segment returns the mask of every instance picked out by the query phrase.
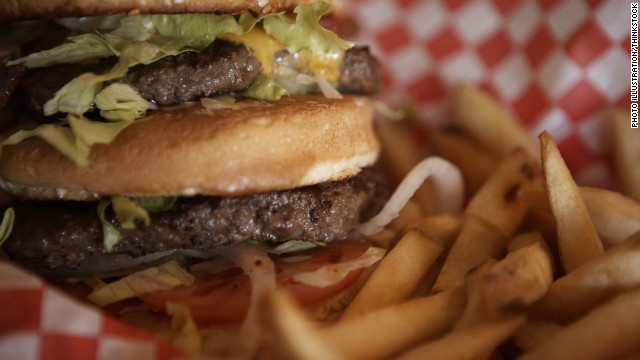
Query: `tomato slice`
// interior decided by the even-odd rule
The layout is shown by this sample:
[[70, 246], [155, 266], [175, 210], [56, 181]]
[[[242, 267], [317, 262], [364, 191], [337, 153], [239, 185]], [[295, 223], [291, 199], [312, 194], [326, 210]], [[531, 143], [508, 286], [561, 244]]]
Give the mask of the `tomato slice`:
[[[197, 279], [193, 285], [180, 287], [166, 291], [162, 291], [141, 295], [142, 300], [157, 309], [164, 309], [167, 302], [181, 303], [189, 308], [192, 316], [196, 321], [209, 322], [242, 321], [249, 307], [251, 295], [251, 284], [248, 276], [243, 273], [240, 268], [233, 268], [203, 279]], [[369, 248], [369, 244], [365, 242], [346, 242], [325, 247], [320, 247], [295, 254], [297, 256], [311, 257], [302, 261], [290, 262], [286, 260], [291, 256], [271, 256], [276, 270], [276, 281], [278, 287], [287, 289], [297, 303], [304, 307], [323, 301], [345, 289], [355, 281], [364, 269], [353, 270], [341, 281], [326, 287], [316, 287], [300, 283], [293, 280], [293, 276], [297, 273], [313, 271], [323, 266], [343, 262], [356, 258], [361, 255]]]

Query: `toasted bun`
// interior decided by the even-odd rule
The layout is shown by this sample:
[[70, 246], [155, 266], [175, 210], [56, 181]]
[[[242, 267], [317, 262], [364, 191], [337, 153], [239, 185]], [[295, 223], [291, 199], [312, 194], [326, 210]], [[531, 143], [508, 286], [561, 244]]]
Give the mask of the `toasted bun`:
[[[0, 8], [0, 21], [51, 18], [93, 16], [116, 14], [128, 14], [133, 15], [155, 13], [222, 13], [239, 14], [250, 10], [260, 13], [269, 13], [285, 11], [290, 12], [298, 5], [316, 2], [317, 0], [181, 0], [112, 0], [108, 1], [102, 0], [4, 0]], [[342, 0], [322, 0], [332, 5], [330, 12], [335, 13], [339, 12], [342, 6]]]
[[155, 111], [149, 115], [136, 121], [120, 133], [112, 143], [93, 145], [88, 166], [80, 167], [39, 138], [30, 138], [16, 145], [4, 146], [0, 155], [0, 177], [4, 188], [16, 195], [28, 198], [89, 200], [103, 195], [170, 196], [203, 194], [216, 195], [237, 195], [292, 188], [345, 178], [355, 175], [361, 168], [374, 164], [380, 149], [372, 127], [372, 102], [364, 97], [346, 96], [342, 99], [329, 99], [322, 96], [283, 97], [279, 102], [270, 103], [253, 100], [242, 100], [237, 103], [243, 107], [212, 110], [196, 104]]

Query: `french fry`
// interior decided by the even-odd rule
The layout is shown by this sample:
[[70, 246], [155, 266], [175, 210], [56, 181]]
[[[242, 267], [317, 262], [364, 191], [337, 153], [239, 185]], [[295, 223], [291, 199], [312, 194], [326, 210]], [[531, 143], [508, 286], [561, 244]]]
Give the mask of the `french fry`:
[[610, 249], [601, 257], [594, 259], [555, 281], [551, 286], [545, 297], [533, 306], [529, 312], [532, 317], [536, 319], [567, 323], [581, 316], [599, 304], [621, 293], [640, 286], [640, 233], [638, 233], [621, 244]]
[[[401, 123], [388, 121], [379, 124], [378, 131], [378, 136], [382, 145], [381, 161], [388, 170], [386, 172], [393, 183], [398, 184], [408, 174], [411, 169], [422, 160], [424, 156], [414, 144], [411, 137], [409, 129]], [[429, 215], [435, 213], [435, 208], [432, 182], [427, 179], [416, 192], [413, 197], [421, 207], [425, 215]]]
[[492, 225], [479, 218], [472, 215], [466, 215], [461, 231], [452, 247], [447, 257], [440, 273], [433, 287], [433, 292], [438, 292], [458, 287], [464, 285], [467, 272], [491, 259], [496, 259], [503, 253], [507, 240], [505, 236], [497, 229]]
[[515, 333], [513, 338], [516, 345], [524, 352], [530, 351], [554, 335], [559, 331], [563, 329], [563, 326], [555, 323], [549, 322], [533, 321], [529, 320]]
[[430, 142], [434, 149], [435, 153], [450, 161], [458, 167], [463, 174], [465, 182], [465, 186], [471, 193], [475, 193], [481, 186], [484, 182], [495, 170], [499, 163], [498, 157], [472, 141], [459, 132], [453, 132], [447, 129], [437, 129], [431, 133]]
[[460, 315], [465, 305], [465, 289], [459, 288], [427, 297], [418, 298], [396, 305], [373, 311], [362, 316], [340, 321], [334, 325], [320, 330], [322, 342], [335, 349], [349, 359], [356, 360], [371, 360], [387, 358], [423, 341], [434, 338], [443, 334], [451, 328]]
[[360, 316], [368, 312], [403, 301], [413, 292], [424, 274], [443, 250], [443, 245], [441, 241], [431, 237], [426, 237], [418, 230], [411, 230], [404, 234], [397, 244], [387, 254], [380, 262], [375, 270], [342, 315], [342, 319]]
[[424, 218], [421, 222], [414, 224], [414, 226], [426, 235], [442, 241], [444, 247], [443, 251], [438, 257], [434, 263], [423, 277], [410, 298], [414, 298], [422, 296], [426, 296], [431, 293], [434, 284], [441, 270], [450, 249], [460, 232], [463, 223], [462, 216], [451, 214], [442, 214]]
[[512, 314], [523, 311], [525, 307], [539, 300], [547, 291], [553, 279], [551, 260], [539, 242], [515, 250], [500, 261], [491, 260], [469, 274], [467, 282], [467, 306], [459, 321], [456, 325], [456, 329], [466, 328], [487, 322], [491, 322]]
[[529, 157], [535, 160], [539, 159], [539, 150], [533, 139], [524, 130], [508, 111], [487, 94], [479, 89], [468, 84], [461, 84], [455, 90], [453, 96], [452, 117], [460, 125], [479, 142], [500, 156], [506, 156], [517, 148], [522, 148]]
[[331, 347], [327, 346], [317, 334], [317, 330], [312, 322], [306, 319], [303, 313], [296, 306], [286, 293], [280, 292], [272, 292], [264, 297], [264, 303], [262, 304], [265, 324], [271, 335], [272, 346], [268, 348], [276, 353], [269, 356], [281, 359], [298, 359], [302, 360], [309, 359], [331, 359], [335, 360], [347, 358]]
[[615, 161], [617, 169], [625, 194], [640, 202], [640, 168], [638, 165], [638, 159], [640, 159], [640, 143], [638, 140], [637, 132], [629, 128], [630, 112], [625, 110], [619, 109], [613, 113], [613, 138]]
[[387, 249], [391, 248], [395, 243], [397, 238], [397, 232], [387, 228], [386, 228], [375, 234], [368, 236], [368, 238], [371, 242], [377, 246], [382, 248]]
[[597, 308], [579, 320], [555, 334], [550, 339], [523, 356], [522, 360], [580, 359], [584, 360], [595, 359], [616, 359], [632, 352], [640, 347], [640, 299], [640, 290], [636, 290], [624, 294]]
[[570, 272], [591, 259], [601, 256], [604, 250], [594, 225], [591, 220], [586, 206], [581, 196], [580, 191], [573, 179], [551, 135], [545, 131], [539, 135], [542, 155], [542, 166], [552, 211], [557, 222], [558, 242], [558, 248], [561, 262], [566, 272]]
[[495, 259], [503, 252], [506, 242], [506, 238], [511, 236], [516, 229], [521, 223], [527, 211], [527, 206], [517, 195], [520, 190], [535, 187], [536, 179], [535, 172], [531, 167], [528, 159], [524, 152], [518, 150], [511, 153], [500, 165], [494, 175], [489, 178], [471, 200], [465, 211], [465, 220], [460, 235], [452, 247], [433, 289], [435, 292], [463, 285], [466, 272], [490, 259]]
[[587, 187], [580, 187], [580, 192], [593, 223], [603, 243], [609, 246], [620, 243], [636, 232], [640, 231], [640, 203], [619, 193], [612, 191], [603, 189]]
[[407, 226], [418, 221], [424, 217], [423, 209], [421, 207], [415, 199], [410, 199], [405, 205], [398, 214], [396, 218], [387, 225], [387, 228], [397, 233], [400, 232]]
[[451, 247], [456, 238], [460, 232], [462, 226], [463, 220], [462, 216], [454, 214], [440, 214], [426, 217], [417, 222], [413, 223], [409, 228], [414, 228], [419, 230], [426, 236], [432, 237], [442, 241], [445, 250], [448, 251]]
[[504, 236], [510, 237], [520, 224], [527, 211], [527, 204], [518, 196], [518, 192], [535, 186], [540, 179], [536, 177], [535, 171], [532, 167], [529, 160], [524, 152], [517, 150], [510, 154], [499, 166], [495, 173], [489, 178], [471, 200], [465, 210], [465, 214], [471, 214], [486, 221], [494, 226], [502, 232]]
[[[640, 203], [617, 192], [600, 188], [586, 187], [579, 187], [581, 196], [587, 208], [587, 210], [599, 236], [604, 245], [611, 246], [620, 243], [636, 232], [640, 230]], [[533, 189], [521, 192], [520, 197], [532, 208], [542, 212], [551, 212], [551, 208], [547, 194], [544, 189]]]
[[548, 244], [545, 240], [541, 233], [537, 231], [530, 232], [525, 232], [518, 235], [511, 239], [507, 244], [507, 249], [508, 253], [512, 253], [519, 249], [536, 244], [539, 244], [547, 256], [550, 262], [552, 269], [552, 274], [555, 273], [555, 265], [554, 256]]
[[459, 331], [454, 331], [435, 341], [426, 343], [407, 352], [396, 359], [400, 360], [426, 359], [433, 360], [438, 360], [481, 359], [488, 358], [497, 347], [506, 340], [522, 326], [526, 320], [525, 316], [510, 316], [493, 322], [483, 323], [479, 325], [466, 328]]

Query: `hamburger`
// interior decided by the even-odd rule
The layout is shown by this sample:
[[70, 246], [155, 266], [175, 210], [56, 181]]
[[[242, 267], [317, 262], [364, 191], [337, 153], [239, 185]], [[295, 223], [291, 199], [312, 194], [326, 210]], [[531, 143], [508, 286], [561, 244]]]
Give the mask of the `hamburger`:
[[[379, 63], [367, 48], [357, 47], [321, 26], [318, 19], [328, 11], [339, 11], [339, 4], [261, 1], [253, 2], [193, 1], [174, 2], [129, 0], [113, 2], [59, 1], [14, 1], [0, 8], [0, 20], [46, 19], [46, 35], [22, 47], [41, 50], [14, 56], [3, 68], [3, 125], [6, 129], [0, 156], [0, 187], [16, 197], [3, 223], [13, 223], [1, 248], [12, 261], [51, 279], [70, 279], [95, 286], [89, 298], [100, 305], [136, 296], [155, 311], [165, 310], [168, 302], [184, 304], [197, 322], [242, 321], [247, 315], [257, 280], [245, 276], [268, 263], [278, 284], [289, 289], [301, 305], [316, 307], [324, 318], [337, 308], [328, 301], [341, 301], [361, 273], [382, 256], [358, 237], [357, 227], [380, 210], [388, 195], [384, 179], [372, 169], [380, 150], [372, 125], [373, 107], [370, 97], [379, 90], [381, 74]], [[332, 278], [316, 270], [343, 263], [342, 277]], [[121, 297], [117, 289], [123, 280], [133, 293]], [[61, 32], [68, 36], [63, 41], [56, 39]], [[178, 280], [168, 285], [165, 277]]]

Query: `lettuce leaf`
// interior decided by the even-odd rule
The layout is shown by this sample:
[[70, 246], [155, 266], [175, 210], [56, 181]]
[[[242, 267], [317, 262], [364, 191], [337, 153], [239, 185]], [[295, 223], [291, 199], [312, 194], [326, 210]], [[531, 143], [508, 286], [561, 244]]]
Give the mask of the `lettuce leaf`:
[[151, 213], [158, 213], [169, 210], [173, 207], [177, 200], [177, 197], [164, 197], [158, 196], [156, 197], [136, 197], [132, 199], [135, 203], [142, 207], [146, 210]]
[[263, 26], [266, 32], [284, 44], [289, 48], [295, 52], [305, 49], [310, 49], [314, 55], [331, 53], [330, 54], [340, 53], [353, 46], [353, 42], [347, 41], [340, 38], [333, 32], [324, 28], [318, 23], [320, 18], [329, 10], [330, 5], [323, 2], [316, 2], [309, 5], [301, 5], [296, 7], [294, 11], [297, 15], [294, 21], [282, 13], [263, 18]]
[[0, 224], [0, 248], [3, 243], [7, 240], [10, 235], [12, 231], [15, 218], [15, 214], [14, 209], [10, 207], [5, 210], [2, 220]]
[[119, 242], [122, 236], [120, 232], [106, 219], [105, 214], [107, 208], [111, 203], [111, 199], [106, 200], [101, 200], [98, 204], [97, 209], [97, 213], [102, 225], [103, 240], [103, 244], [104, 248], [108, 251], [112, 250], [113, 246]]
[[156, 108], [155, 104], [149, 102], [144, 99], [129, 85], [121, 83], [114, 83], [101, 90], [95, 97], [95, 103], [98, 108], [101, 109], [100, 113], [103, 118], [113, 121], [120, 121], [131, 122], [145, 115], [147, 110]]
[[119, 280], [110, 283], [96, 288], [88, 295], [88, 299], [100, 306], [103, 306], [140, 295], [156, 291], [168, 290], [181, 285], [191, 285], [194, 281], [194, 277], [183, 268], [174, 260], [158, 266], [151, 267], [124, 277]]
[[135, 229], [137, 220], [141, 220], [146, 225], [150, 225], [150, 219], [148, 211], [129, 198], [124, 196], [113, 196], [111, 199], [116, 218], [124, 229]]
[[283, 96], [289, 94], [286, 90], [278, 85], [274, 80], [274, 79], [264, 74], [259, 74], [255, 81], [251, 84], [249, 88], [242, 92], [242, 95], [249, 98], [266, 100], [269, 101], [275, 101], [279, 99]]

